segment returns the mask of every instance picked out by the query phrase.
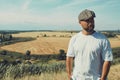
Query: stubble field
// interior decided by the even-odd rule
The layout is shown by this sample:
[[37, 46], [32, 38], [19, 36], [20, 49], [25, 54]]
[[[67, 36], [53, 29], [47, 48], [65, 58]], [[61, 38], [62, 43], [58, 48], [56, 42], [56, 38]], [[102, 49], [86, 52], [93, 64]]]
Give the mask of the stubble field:
[[[24, 54], [27, 50], [30, 50], [31, 52], [31, 54], [54, 54], [59, 53], [60, 48], [61, 49], [65, 50], [65, 52], [67, 52], [68, 44], [71, 37], [69, 36], [72, 36], [76, 34], [77, 33], [65, 32], [22, 32], [24, 33], [14, 34], [13, 33], [13, 37], [31, 37], [36, 38], [36, 40], [25, 42], [21, 42], [9, 45], [7, 45], [0, 48], [3, 49], [11, 51], [19, 52]], [[118, 34], [118, 38], [109, 38], [110, 44], [111, 42], [111, 46], [112, 48], [119, 47], [120, 47], [120, 37]]]
[[[23, 32], [25, 33], [13, 34], [11, 35], [14, 37], [31, 37], [36, 38], [36, 40], [24, 42], [20, 42], [9, 45], [6, 45], [0, 48], [3, 49], [11, 51], [19, 52], [24, 54], [27, 50], [30, 50], [31, 52], [31, 54], [55, 54], [59, 53], [60, 48], [61, 49], [65, 50], [65, 52], [67, 52], [68, 44], [71, 37], [69, 36], [72, 36], [76, 34], [77, 33], [65, 32]], [[57, 73], [50, 74], [44, 73], [46, 74], [41, 74], [41, 76], [26, 76], [20, 79], [17, 80], [49, 80], [47, 79], [52, 80], [61, 80], [61, 76], [62, 78], [62, 80], [67, 80], [67, 76], [66, 72], [63, 71], [63, 72], [56, 74]], [[108, 76], [109, 80], [118, 80], [120, 79], [119, 74], [120, 65], [112, 65], [110, 72]], [[111, 42], [111, 46], [112, 48], [119, 47], [120, 47], [120, 36], [119, 34], [117, 38], [109, 38], [110, 44]], [[12, 80], [12, 78], [8, 76], [9, 77], [5, 77], [5, 80], [10, 80], [10, 79]]]

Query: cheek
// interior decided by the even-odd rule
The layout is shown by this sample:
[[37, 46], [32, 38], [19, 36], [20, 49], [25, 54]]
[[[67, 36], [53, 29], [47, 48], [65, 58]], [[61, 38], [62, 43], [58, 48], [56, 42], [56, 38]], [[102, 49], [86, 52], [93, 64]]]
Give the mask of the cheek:
[[82, 25], [81, 23], [81, 26], [86, 27], [89, 25], [87, 23], [83, 23]]
[[82, 27], [86, 28], [87, 26], [88, 28], [88, 23], [83, 21], [80, 22], [80, 23]]

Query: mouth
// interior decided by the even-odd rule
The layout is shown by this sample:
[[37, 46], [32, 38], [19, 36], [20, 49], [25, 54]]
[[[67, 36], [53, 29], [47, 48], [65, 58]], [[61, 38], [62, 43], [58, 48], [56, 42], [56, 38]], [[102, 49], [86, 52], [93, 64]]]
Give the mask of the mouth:
[[86, 31], [88, 32], [92, 32], [94, 29], [94, 25], [90, 25], [92, 26], [89, 26], [88, 30], [87, 28]]
[[93, 30], [94, 29], [94, 25], [90, 25], [89, 28], [89, 30]]

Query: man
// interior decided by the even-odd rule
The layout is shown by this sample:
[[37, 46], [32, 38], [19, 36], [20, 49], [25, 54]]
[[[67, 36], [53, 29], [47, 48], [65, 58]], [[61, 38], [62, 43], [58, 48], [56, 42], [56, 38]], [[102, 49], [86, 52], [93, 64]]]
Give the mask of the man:
[[[66, 67], [68, 75], [68, 79], [71, 80], [107, 80], [107, 75], [108, 75], [111, 63], [111, 62], [113, 59], [112, 51], [110, 45], [109, 41], [108, 40], [104, 35], [100, 33], [95, 31], [94, 28], [95, 27], [94, 24], [95, 13], [93, 11], [89, 10], [86, 9], [79, 14], [78, 18], [80, 23], [82, 27], [82, 31], [72, 37], [70, 41], [67, 53], [66, 63]], [[72, 63], [74, 59], [74, 68], [73, 68], [72, 67]], [[73, 72], [72, 73], [72, 68], [73, 70]]]

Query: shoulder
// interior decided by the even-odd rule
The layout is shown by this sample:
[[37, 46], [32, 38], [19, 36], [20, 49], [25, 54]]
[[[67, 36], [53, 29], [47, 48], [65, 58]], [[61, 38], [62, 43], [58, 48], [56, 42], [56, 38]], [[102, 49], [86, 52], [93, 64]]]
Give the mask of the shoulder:
[[109, 45], [110, 45], [110, 42], [106, 36], [100, 32], [96, 32], [96, 33], [98, 37], [104, 46], [106, 44]]
[[95, 36], [102, 40], [103, 40], [108, 38], [103, 34], [101, 32], [97, 32], [96, 30]]
[[81, 33], [80, 32], [72, 36], [70, 40], [74, 41], [79, 37]]

